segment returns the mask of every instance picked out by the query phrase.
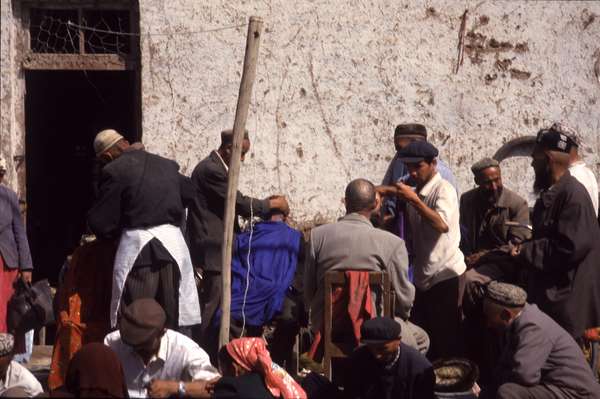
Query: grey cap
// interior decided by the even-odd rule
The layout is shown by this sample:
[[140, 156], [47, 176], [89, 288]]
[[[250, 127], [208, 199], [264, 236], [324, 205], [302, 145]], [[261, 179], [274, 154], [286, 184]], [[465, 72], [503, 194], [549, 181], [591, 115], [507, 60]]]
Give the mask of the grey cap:
[[525, 305], [527, 300], [527, 294], [523, 289], [515, 285], [495, 281], [488, 284], [487, 289], [486, 298], [487, 298], [503, 306], [510, 307], [521, 307]]
[[482, 171], [488, 168], [493, 167], [499, 167], [499, 162], [496, 160], [492, 158], [487, 157], [480, 160], [472, 165], [471, 170], [475, 176], [476, 175], [477, 175]]

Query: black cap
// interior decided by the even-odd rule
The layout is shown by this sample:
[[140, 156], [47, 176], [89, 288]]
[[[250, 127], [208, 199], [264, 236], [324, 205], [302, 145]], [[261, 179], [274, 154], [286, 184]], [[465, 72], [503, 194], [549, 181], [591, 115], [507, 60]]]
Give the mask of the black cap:
[[131, 346], [136, 346], [147, 342], [155, 335], [164, 329], [166, 321], [166, 315], [163, 309], [154, 299], [148, 298], [142, 298], [135, 301], [122, 309], [119, 327], [121, 338], [124, 343]]
[[398, 153], [398, 157], [402, 162], [407, 163], [417, 163], [426, 159], [432, 159], [438, 156], [439, 152], [432, 144], [426, 141], [414, 141], [402, 149]]
[[372, 319], [371, 319], [364, 322], [361, 327], [361, 344], [380, 344], [399, 339], [401, 335], [401, 325], [391, 318], [387, 317], [377, 317]]
[[557, 129], [556, 125], [554, 125], [548, 129], [542, 129], [538, 132], [536, 140], [536, 144], [543, 148], [548, 150], [569, 153], [572, 148], [577, 146], [576, 141], [564, 132], [558, 129]]
[[422, 138], [427, 139], [427, 131], [425, 126], [421, 124], [409, 123], [411, 124], [400, 124], [395, 128], [394, 137], [403, 136], [424, 137]]

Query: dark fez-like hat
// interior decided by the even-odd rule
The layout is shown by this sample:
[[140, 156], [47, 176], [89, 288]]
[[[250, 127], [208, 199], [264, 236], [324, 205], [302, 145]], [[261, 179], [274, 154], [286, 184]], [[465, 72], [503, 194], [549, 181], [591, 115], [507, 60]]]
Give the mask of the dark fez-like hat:
[[566, 130], [563, 130], [561, 124], [555, 124], [547, 129], [542, 129], [538, 132], [536, 140], [537, 145], [548, 150], [569, 153], [572, 148], [577, 146], [576, 138], [570, 136]]

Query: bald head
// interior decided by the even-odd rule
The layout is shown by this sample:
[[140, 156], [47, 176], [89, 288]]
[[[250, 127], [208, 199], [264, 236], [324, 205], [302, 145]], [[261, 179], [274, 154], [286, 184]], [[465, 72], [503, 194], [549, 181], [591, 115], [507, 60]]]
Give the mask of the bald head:
[[345, 201], [347, 213], [360, 212], [371, 212], [376, 206], [376, 195], [375, 186], [370, 181], [360, 178], [352, 181], [347, 185], [345, 192]]

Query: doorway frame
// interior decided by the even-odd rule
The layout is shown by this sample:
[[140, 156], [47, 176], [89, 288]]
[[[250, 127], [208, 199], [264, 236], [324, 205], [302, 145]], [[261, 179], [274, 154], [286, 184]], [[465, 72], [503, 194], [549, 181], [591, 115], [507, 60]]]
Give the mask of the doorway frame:
[[[136, 141], [140, 141], [142, 137], [142, 106], [140, 28], [139, 0], [24, 0], [12, 0], [12, 9], [16, 27], [15, 46], [18, 90], [21, 94], [14, 101], [16, 126], [21, 127], [16, 138], [16, 151], [14, 157], [18, 195], [20, 203], [23, 204], [23, 214], [27, 219], [26, 137], [27, 133], [26, 118], [26, 100], [25, 79], [26, 71], [37, 70], [105, 71], [134, 71], [134, 91], [135, 129], [134, 134]], [[82, 10], [124, 10], [129, 11], [131, 32], [138, 35], [130, 35], [130, 53], [126, 55], [118, 54], [86, 54], [80, 41], [80, 54], [68, 54], [34, 53], [30, 47], [30, 13], [32, 8], [51, 9], [76, 9], [81, 17]], [[80, 40], [83, 38], [80, 30]]]

